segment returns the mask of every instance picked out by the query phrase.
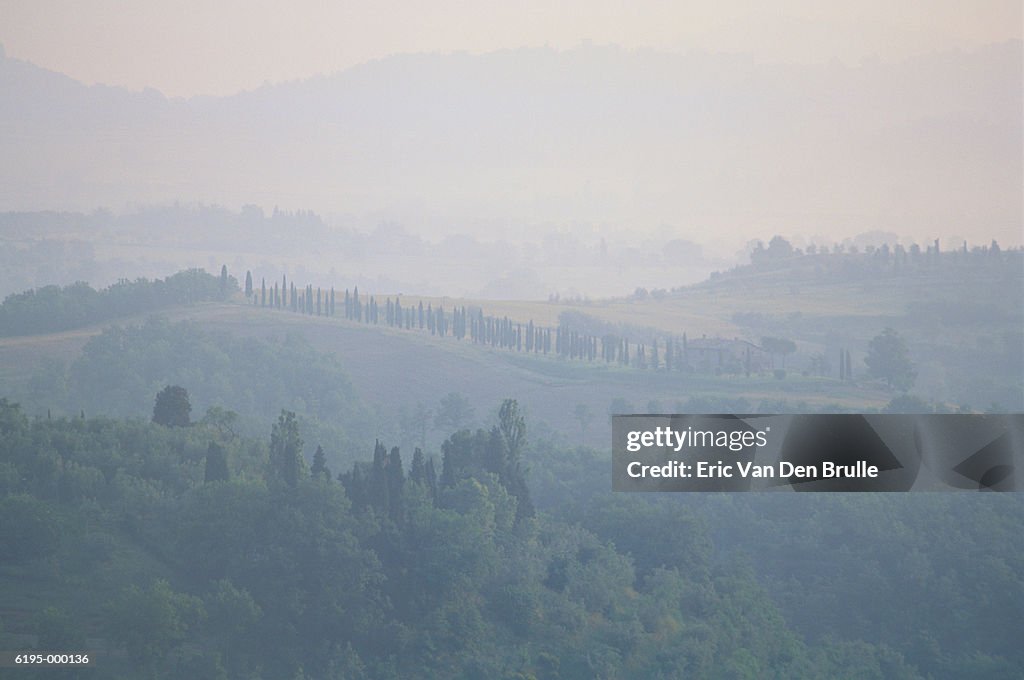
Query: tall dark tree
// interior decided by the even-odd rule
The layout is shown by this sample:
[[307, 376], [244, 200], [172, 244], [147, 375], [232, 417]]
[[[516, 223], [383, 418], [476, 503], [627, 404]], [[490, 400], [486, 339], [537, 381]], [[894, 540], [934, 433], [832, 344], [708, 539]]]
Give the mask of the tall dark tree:
[[247, 299], [252, 298], [253, 294], [253, 282], [252, 278], [251, 271], [247, 270], [246, 274], [245, 285], [245, 295]]
[[502, 481], [509, 493], [517, 498], [516, 520], [534, 516], [534, 510], [526, 480], [526, 471], [521, 459], [522, 450], [525, 444], [526, 428], [525, 420], [519, 411], [516, 400], [506, 398], [499, 410], [499, 428], [507, 448], [506, 454], [507, 458]]
[[399, 521], [403, 513], [403, 501], [404, 473], [399, 447], [393, 447], [390, 452], [386, 467], [386, 475], [388, 491], [388, 495], [390, 502], [389, 515], [393, 521]]
[[222, 266], [220, 275], [220, 279], [219, 283], [221, 295], [226, 295], [228, 290], [228, 273], [227, 269], [226, 264]]
[[505, 439], [510, 455], [514, 457], [518, 456], [524, 443], [526, 431], [525, 419], [520, 412], [517, 401], [513, 399], [505, 399], [499, 409], [499, 428]]
[[313, 463], [310, 471], [312, 479], [322, 479], [329, 481], [332, 479], [330, 471], [326, 464], [326, 458], [322, 446], [318, 445], [313, 458]]
[[478, 461], [478, 452], [481, 448], [478, 437], [487, 435], [480, 429], [475, 436], [470, 430], [461, 430], [452, 434], [442, 445], [442, 471], [440, 477], [440, 484], [442, 488], [452, 488], [459, 481], [473, 472], [474, 466]]
[[425, 467], [425, 477], [427, 486], [430, 491], [432, 500], [436, 505], [438, 494], [438, 479], [434, 463], [434, 458], [430, 457], [427, 461]]
[[305, 462], [302, 456], [302, 448], [303, 444], [299, 431], [295, 413], [290, 411], [282, 410], [277, 422], [272, 426], [271, 444], [269, 458], [271, 474], [273, 478], [280, 480], [290, 487], [295, 487], [305, 472]]
[[177, 386], [167, 386], [156, 395], [153, 413], [152, 422], [168, 427], [186, 427], [190, 425], [191, 406], [188, 394], [184, 387]]
[[421, 448], [416, 447], [414, 451], [409, 477], [412, 482], [423, 484], [426, 483], [426, 467], [425, 458]]
[[391, 487], [388, 482], [387, 470], [388, 462], [388, 453], [386, 448], [379, 440], [375, 442], [374, 456], [369, 483], [369, 491], [371, 503], [377, 508], [390, 514], [391, 499], [390, 492]]
[[483, 452], [482, 464], [485, 471], [495, 474], [503, 484], [507, 485], [507, 475], [510, 457], [507, 440], [499, 428], [496, 426], [492, 428], [486, 448]]
[[228, 481], [230, 477], [226, 450], [219, 444], [211, 441], [208, 446], [206, 455], [204, 481], [208, 483], [222, 481]]

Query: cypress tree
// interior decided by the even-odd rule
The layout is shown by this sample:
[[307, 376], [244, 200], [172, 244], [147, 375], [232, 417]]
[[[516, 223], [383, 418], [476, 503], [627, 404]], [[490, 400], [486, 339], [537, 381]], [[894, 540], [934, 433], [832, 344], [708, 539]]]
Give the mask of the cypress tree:
[[361, 510], [365, 508], [367, 504], [367, 485], [365, 475], [363, 474], [361, 464], [357, 462], [353, 466], [351, 472], [339, 474], [338, 479], [344, 487], [346, 494], [350, 500], [354, 509]]
[[313, 463], [310, 471], [312, 479], [323, 479], [329, 482], [332, 477], [329, 469], [326, 464], [326, 460], [324, 452], [321, 445], [318, 445], [313, 459]]
[[303, 443], [300, 437], [295, 413], [290, 411], [282, 410], [277, 422], [272, 427], [270, 454], [270, 470], [273, 477], [284, 482], [288, 486], [294, 488], [305, 471], [305, 462], [301, 455]]
[[399, 447], [393, 447], [390, 452], [386, 467], [386, 475], [389, 501], [390, 499], [389, 515], [393, 521], [399, 521], [403, 514], [403, 500], [404, 472]]
[[374, 456], [369, 484], [370, 501], [374, 506], [390, 515], [391, 502], [386, 468], [388, 461], [387, 449], [377, 440], [375, 444]]
[[495, 474], [503, 484], [507, 486], [507, 476], [509, 456], [507, 442], [500, 429], [495, 425], [491, 430], [486, 449], [483, 453], [483, 466], [485, 471]]
[[245, 285], [245, 295], [247, 299], [251, 299], [253, 295], [253, 282], [252, 278], [251, 271], [247, 270], [246, 274]]
[[220, 481], [228, 481], [230, 477], [226, 452], [224, 448], [215, 442], [211, 441], [208, 446], [205, 462], [204, 482], [208, 483]]
[[423, 452], [421, 448], [415, 447], [409, 478], [413, 482], [421, 484], [426, 483], [426, 465]]
[[438, 497], [438, 485], [433, 456], [427, 460], [425, 468], [425, 476], [427, 485], [431, 495], [432, 502], [436, 505]]

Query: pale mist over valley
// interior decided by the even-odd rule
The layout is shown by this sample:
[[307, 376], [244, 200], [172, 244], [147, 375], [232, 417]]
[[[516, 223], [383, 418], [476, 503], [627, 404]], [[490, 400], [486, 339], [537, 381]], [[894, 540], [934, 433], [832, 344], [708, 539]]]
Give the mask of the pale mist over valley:
[[[384, 57], [334, 73], [222, 96], [167, 99], [156, 91], [85, 85], [7, 54], [0, 61], [0, 127], [7, 159], [0, 170], [0, 236], [18, 255], [0, 278], [1, 291], [85, 278], [98, 284], [190, 266], [218, 267], [220, 262], [373, 287], [382, 291], [491, 298], [604, 297], [691, 284], [745, 260], [753, 242], [781, 234], [797, 245], [949, 243], [1019, 245], [1021, 212], [1021, 42], [1009, 41], [965, 51], [950, 50], [895, 60], [864, 59], [860, 63], [780, 64], [740, 55], [599, 46], [511, 49], [475, 54], [407, 54]], [[55, 256], [36, 274], [34, 249]], [[61, 238], [89, 244], [60, 255]], [[276, 211], [303, 217], [275, 222]], [[69, 212], [51, 219], [30, 213]]]

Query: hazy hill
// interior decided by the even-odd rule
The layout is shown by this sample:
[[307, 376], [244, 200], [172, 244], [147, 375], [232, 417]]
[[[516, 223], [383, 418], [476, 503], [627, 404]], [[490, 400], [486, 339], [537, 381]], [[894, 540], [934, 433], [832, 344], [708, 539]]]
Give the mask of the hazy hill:
[[1002, 241], [1020, 240], [1021, 43], [1012, 42], [969, 53], [938, 54], [904, 62], [804, 67], [760, 64], [749, 58], [699, 54], [681, 55], [591, 47], [562, 52], [538, 49], [483, 54], [393, 56], [329, 76], [262, 88], [228, 97], [169, 100], [156, 92], [90, 87], [16, 59], [0, 57], [0, 136], [7, 160], [0, 169], [0, 209], [84, 209], [180, 199], [239, 205], [251, 202], [377, 218], [405, 219], [422, 233], [466, 231], [521, 235], [525, 226], [586, 222], [644, 229], [670, 223], [685, 237], [704, 243], [707, 229], [729, 225], [734, 236], [764, 236], [765, 230], [847, 235], [871, 226], [943, 235], [981, 224]]
[[[769, 372], [666, 372], [664, 361], [654, 370], [599, 361], [585, 362], [495, 348], [414, 328], [410, 330], [247, 305], [239, 293], [234, 302], [161, 309], [173, 321], [189, 319], [205, 332], [232, 334], [234, 348], [274, 340], [290, 355], [300, 346], [337, 356], [337, 369], [351, 380], [355, 396], [376, 414], [366, 431], [411, 445], [409, 419], [418, 409], [435, 409], [445, 395], [454, 391], [469, 398], [482, 422], [504, 397], [516, 397], [535, 421], [597, 445], [606, 443], [609, 410], [746, 412], [880, 409], [898, 394], [868, 375], [864, 361], [871, 338], [892, 327], [905, 339], [917, 375], [911, 394], [953, 408], [1017, 410], [1024, 392], [1020, 351], [1022, 257], [1019, 251], [995, 253], [980, 249], [967, 254], [917, 255], [898, 267], [871, 254], [798, 255], [761, 265], [741, 267], [699, 285], [668, 291], [639, 291], [631, 297], [588, 302], [514, 302], [402, 296], [403, 309], [431, 306], [481, 308], [488, 316], [593, 334], [613, 333], [630, 340], [632, 353], [656, 341], [663, 354], [668, 338], [739, 338], [758, 344], [766, 337], [792, 339], [796, 347], [781, 378]], [[0, 339], [0, 389], [35, 413], [78, 413], [80, 408], [116, 415], [148, 415], [154, 393], [162, 384], [191, 380], [179, 371], [150, 371], [145, 382], [105, 385], [103, 393], [121, 395], [113, 406], [100, 399], [81, 399], [95, 389], [75, 376], [110, 372], [94, 359], [79, 358], [87, 344], [108, 322], [55, 334]], [[245, 351], [233, 351], [230, 362], [203, 370], [189, 382], [199, 409], [228, 402], [223, 396], [251, 390], [252, 368], [264, 364]], [[307, 393], [282, 388], [259, 402], [262, 407], [311, 402]], [[851, 353], [854, 381], [840, 381], [836, 363], [840, 350]], [[363, 300], [373, 293], [382, 308], [393, 292], [362, 289]], [[121, 326], [144, 323], [146, 314], [116, 320]], [[581, 404], [591, 417], [582, 423], [576, 413]], [[165, 342], [177, 342], [173, 326]]]

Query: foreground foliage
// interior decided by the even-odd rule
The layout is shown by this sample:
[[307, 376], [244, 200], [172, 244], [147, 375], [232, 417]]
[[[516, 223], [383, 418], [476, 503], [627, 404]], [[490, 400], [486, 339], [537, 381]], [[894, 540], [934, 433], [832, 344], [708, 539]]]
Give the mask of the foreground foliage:
[[[283, 412], [264, 441], [244, 440], [211, 424], [169, 428], [140, 420], [27, 420], [15, 404], [0, 403], [0, 502], [5, 520], [0, 537], [0, 598], [3, 645], [97, 645], [101, 664], [82, 677], [343, 678], [681, 678], [920, 677], [898, 650], [857, 640], [806, 643], [792, 630], [750, 570], [713, 564], [708, 535], [699, 524], [682, 517], [680, 536], [658, 515], [609, 506], [586, 523], [532, 510], [522, 459], [525, 423], [510, 402], [491, 431], [458, 432], [446, 443], [438, 474], [433, 459], [417, 452], [407, 467], [399, 450], [377, 445], [372, 462], [360, 463], [336, 479], [308, 472], [304, 461], [290, 463], [300, 435], [290, 414]], [[641, 529], [632, 543], [619, 548], [607, 536], [632, 522]], [[226, 454], [229, 470], [209, 480], [209, 456]], [[664, 532], [645, 527], [648, 521], [661, 523]]]

